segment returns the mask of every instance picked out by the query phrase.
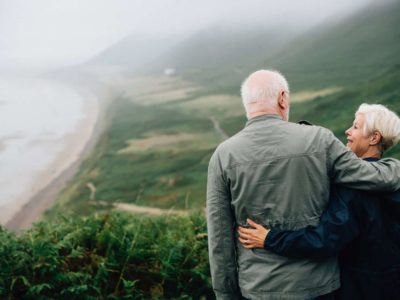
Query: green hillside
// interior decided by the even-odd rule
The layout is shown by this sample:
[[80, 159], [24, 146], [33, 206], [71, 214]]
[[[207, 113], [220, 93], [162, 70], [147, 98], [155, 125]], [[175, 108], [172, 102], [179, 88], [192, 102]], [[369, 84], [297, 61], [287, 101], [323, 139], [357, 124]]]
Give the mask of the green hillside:
[[400, 1], [381, 2], [372, 4], [368, 7], [347, 19], [332, 23], [323, 27], [315, 29], [300, 37], [278, 55], [268, 58], [267, 62], [288, 75], [293, 88], [328, 86], [333, 84], [340, 85], [352, 85], [357, 84], [381, 74], [389, 67], [400, 62], [398, 54], [400, 49]]
[[[113, 107], [111, 125], [104, 133], [93, 154], [82, 166], [80, 172], [68, 189], [62, 193], [61, 197], [57, 203], [61, 210], [73, 209], [76, 213], [85, 214], [104, 207], [104, 202], [111, 204], [117, 202], [122, 202], [169, 209], [197, 209], [204, 206], [204, 194], [208, 160], [215, 146], [221, 141], [218, 135], [213, 132], [212, 123], [207, 119], [200, 116], [192, 116], [184, 112], [174, 111], [170, 108], [163, 106], [157, 108], [138, 105], [127, 99], [118, 99]], [[88, 182], [96, 186], [96, 195], [94, 201], [89, 201], [90, 191], [87, 186]]]
[[[105, 132], [91, 157], [84, 162], [79, 173], [67, 189], [63, 191], [53, 211], [70, 211], [85, 215], [93, 211], [108, 210], [116, 203], [123, 203], [177, 210], [197, 209], [205, 207], [206, 180], [208, 160], [215, 148], [224, 138], [223, 134], [232, 135], [242, 129], [246, 121], [239, 97], [221, 94], [200, 96], [202, 90], [198, 87], [192, 94], [183, 94], [178, 99], [179, 84], [170, 78], [168, 85], [164, 83], [164, 89], [157, 93], [129, 95], [116, 101], [112, 107], [110, 126]], [[353, 87], [349, 87], [323, 97], [318, 97], [310, 101], [293, 103], [291, 110], [291, 121], [297, 121], [305, 119], [315, 124], [329, 128], [344, 141], [344, 132], [352, 123], [355, 111], [361, 103], [381, 103], [400, 114], [400, 65], [396, 65], [382, 74]], [[89, 182], [97, 188], [94, 199], [90, 200]], [[400, 148], [396, 147], [387, 154], [400, 158]], [[167, 98], [170, 88], [174, 93], [171, 98]], [[222, 133], [214, 126], [216, 122], [221, 129]], [[142, 80], [141, 87], [146, 87]], [[155, 84], [152, 80], [150, 87]]]
[[246, 75], [257, 69], [264, 68], [272, 68], [280, 70], [287, 76], [294, 90], [326, 87], [334, 85], [346, 85], [357, 84], [375, 76], [394, 64], [399, 63], [400, 43], [400, 1], [379, 1], [352, 15], [328, 22], [299, 35], [299, 31], [289, 27], [268, 28], [250, 28], [233, 31], [228, 28], [210, 28], [182, 42], [147, 66], [149, 70], [160, 70], [164, 67], [175, 67], [184, 78], [207, 86], [208, 90], [215, 92], [223, 92], [237, 93], [237, 87]]
[[[133, 69], [131, 74], [161, 74], [164, 68], [169, 67], [175, 68], [180, 75], [187, 79], [195, 81], [217, 91], [247, 73], [250, 67], [258, 65], [265, 56], [269, 57], [275, 54], [298, 34], [301, 30], [297, 28], [288, 27], [270, 28], [263, 25], [258, 27], [249, 25], [243, 26], [215, 25], [198, 32], [175, 46], [150, 63], [143, 65], [140, 72]], [[276, 34], [277, 30], [284, 34]]]
[[[292, 116], [293, 120], [305, 119], [317, 124], [324, 126], [332, 130], [332, 131], [345, 142], [345, 137], [344, 130], [351, 126], [355, 111], [361, 103], [378, 103], [386, 106], [400, 115], [400, 87], [398, 83], [400, 82], [400, 65], [399, 63], [377, 77], [366, 80], [364, 82], [327, 97], [317, 98], [309, 102], [293, 105], [293, 111]], [[389, 153], [400, 159], [400, 150], [397, 146]]]

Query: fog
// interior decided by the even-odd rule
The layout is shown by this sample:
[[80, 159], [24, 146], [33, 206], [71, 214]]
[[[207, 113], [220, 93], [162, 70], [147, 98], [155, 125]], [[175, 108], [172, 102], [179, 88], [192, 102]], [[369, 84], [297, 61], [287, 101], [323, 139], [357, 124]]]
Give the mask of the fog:
[[239, 25], [253, 23], [266, 25], [287, 24], [306, 27], [313, 26], [325, 20], [347, 15], [367, 5], [371, 5], [372, 0], [339, 0], [331, 1], [309, 0], [283, 0], [279, 1], [269, 0], [204, 0], [200, 1], [188, 0], [132, 0], [34, 0], [30, 1], [20, 0], [0, 0], [0, 69], [6, 69], [67, 66], [83, 62], [129, 34], [141, 37], [150, 37], [187, 36], [196, 31], [216, 23]]

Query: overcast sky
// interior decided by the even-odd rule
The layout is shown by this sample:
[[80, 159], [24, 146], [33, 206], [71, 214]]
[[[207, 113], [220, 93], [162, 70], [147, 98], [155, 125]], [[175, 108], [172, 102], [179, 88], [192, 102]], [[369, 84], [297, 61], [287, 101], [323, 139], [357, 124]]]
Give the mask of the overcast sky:
[[27, 66], [40, 66], [44, 65], [59, 66], [82, 62], [129, 34], [144, 36], [157, 36], [175, 34], [188, 34], [214, 23], [223, 22], [238, 24], [242, 22], [263, 22], [270, 24], [285, 22], [317, 23], [325, 19], [340, 16], [368, 4], [374, 0], [337, 0], [331, 1], [311, 0], [159, 0], [0, 0], [0, 68], [9, 68]]

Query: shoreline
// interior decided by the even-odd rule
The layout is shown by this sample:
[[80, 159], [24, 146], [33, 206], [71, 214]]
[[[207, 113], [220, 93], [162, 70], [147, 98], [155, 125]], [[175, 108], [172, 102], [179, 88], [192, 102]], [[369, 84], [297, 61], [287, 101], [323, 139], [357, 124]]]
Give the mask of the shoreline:
[[[65, 187], [78, 171], [82, 162], [89, 154], [95, 145], [104, 128], [104, 116], [107, 105], [105, 99], [101, 98], [92, 91], [75, 86], [82, 96], [84, 103], [84, 110], [85, 117], [77, 123], [76, 127], [73, 131], [62, 138], [65, 145], [63, 149], [57, 156], [57, 157], [46, 170], [39, 175], [36, 181], [40, 187], [33, 193], [26, 197], [30, 198], [25, 203], [14, 203], [13, 208], [17, 211], [2, 225], [9, 230], [17, 231], [30, 228], [33, 223], [39, 221], [43, 215], [54, 203], [62, 189]], [[81, 143], [82, 139], [86, 141]], [[58, 169], [58, 172], [52, 171]]]

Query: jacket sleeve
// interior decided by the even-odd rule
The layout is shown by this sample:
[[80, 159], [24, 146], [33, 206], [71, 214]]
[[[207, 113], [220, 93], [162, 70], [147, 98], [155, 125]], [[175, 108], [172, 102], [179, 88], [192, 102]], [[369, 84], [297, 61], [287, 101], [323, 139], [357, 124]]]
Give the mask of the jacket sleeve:
[[367, 162], [357, 157], [353, 152], [349, 150], [328, 130], [326, 130], [327, 136], [327, 162], [330, 177], [333, 183], [339, 183], [352, 188], [364, 190], [387, 191], [394, 191], [400, 189], [400, 161], [390, 158], [382, 159], [376, 162]]
[[228, 185], [223, 176], [220, 166], [217, 153], [214, 154], [210, 161], [208, 173], [207, 192], [207, 219], [208, 235], [209, 257], [213, 288], [218, 299], [240, 299], [240, 292], [237, 281], [237, 267], [235, 250], [234, 227], [234, 218], [231, 209], [231, 199]]
[[273, 229], [269, 232], [264, 243], [264, 248], [281, 255], [296, 258], [325, 258], [337, 255], [344, 247], [347, 244], [359, 235], [360, 229], [361, 221], [357, 220], [357, 215], [355, 212], [356, 206], [352, 207], [352, 203], [357, 193], [345, 188], [332, 188], [330, 200], [327, 208], [321, 216], [318, 226], [308, 226], [298, 230], [284, 231]]

